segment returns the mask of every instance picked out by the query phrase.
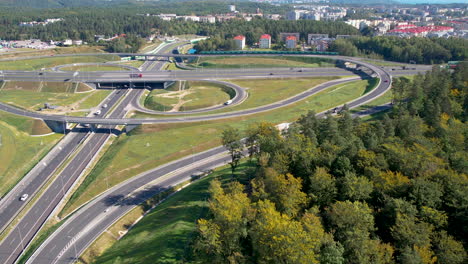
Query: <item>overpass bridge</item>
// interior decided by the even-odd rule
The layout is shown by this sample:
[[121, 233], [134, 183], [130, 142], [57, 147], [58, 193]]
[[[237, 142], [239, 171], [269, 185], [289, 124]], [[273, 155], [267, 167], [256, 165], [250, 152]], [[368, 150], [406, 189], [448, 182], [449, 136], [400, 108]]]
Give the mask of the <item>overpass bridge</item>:
[[[254, 69], [247, 71], [234, 71], [230, 70], [225, 72], [183, 71], [147, 72], [142, 72], [142, 78], [132, 78], [129, 72], [83, 72], [78, 74], [70, 72], [36, 72], [14, 71], [4, 71], [0, 77], [5, 80], [40, 81], [51, 81], [96, 82], [94, 83], [107, 82], [113, 83], [120, 82], [134, 83], [157, 82], [161, 83], [178, 80], [204, 80], [224, 78], [247, 78], [251, 77], [258, 78], [294, 77], [307, 76], [307, 72], [287, 72], [276, 71], [274, 68], [267, 71], [261, 71], [256, 74]], [[293, 103], [303, 99], [305, 95], [301, 94], [284, 101], [269, 105], [256, 108], [233, 112], [200, 116], [188, 116], [181, 118], [123, 118], [119, 119], [90, 117], [76, 117], [60, 115], [50, 115], [34, 112], [27, 111], [4, 104], [0, 104], [0, 110], [9, 112], [15, 114], [44, 120], [50, 123], [56, 123], [61, 126], [65, 123], [72, 123], [98, 125], [124, 125], [132, 127], [142, 124], [195, 122], [220, 119], [252, 114], [267, 111]], [[351, 57], [319, 55], [301, 55], [304, 56], [331, 59], [354, 63], [355, 64], [367, 68], [374, 73], [376, 77], [380, 78], [380, 82], [373, 90], [361, 97], [349, 103], [349, 107], [355, 107], [375, 99], [385, 93], [391, 86], [391, 74], [381, 67]], [[219, 56], [220, 55], [202, 54], [193, 55], [161, 54], [153, 54], [115, 53], [121, 55], [149, 56], [154, 57], [172, 57], [176, 56], [191, 57]], [[347, 80], [336, 80], [318, 86], [317, 89], [324, 89], [332, 85], [344, 82]], [[337, 72], [319, 72], [319, 75], [333, 75]], [[278, 54], [255, 54], [254, 56], [278, 56]], [[236, 54], [231, 56], [253, 56], [248, 54]], [[287, 54], [283, 56], [297, 56], [297, 54]], [[88, 56], [91, 54], [80, 54], [83, 56]]]

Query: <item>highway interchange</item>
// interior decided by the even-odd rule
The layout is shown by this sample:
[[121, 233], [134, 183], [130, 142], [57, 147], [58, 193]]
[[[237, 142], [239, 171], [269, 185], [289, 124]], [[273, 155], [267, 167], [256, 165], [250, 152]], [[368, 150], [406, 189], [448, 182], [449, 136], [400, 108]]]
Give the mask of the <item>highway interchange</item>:
[[[79, 126], [69, 132], [58, 146], [45, 159], [48, 163], [41, 161], [32, 172], [32, 176], [28, 174], [16, 188], [0, 202], [0, 227], [5, 227], [25, 205], [16, 198], [23, 193], [33, 193], [50, 180], [50, 184], [31, 207], [0, 244], [0, 263], [14, 263], [43, 224], [50, 216], [86, 168], [90, 164], [109, 137], [109, 131], [117, 125], [133, 125], [153, 123], [170, 123], [191, 122], [220, 119], [269, 111], [294, 103], [334, 85], [358, 79], [358, 76], [327, 82], [285, 100], [268, 105], [246, 110], [218, 114], [176, 117], [134, 119], [125, 117], [130, 109], [144, 110], [138, 103], [142, 89], [115, 90], [104, 102], [109, 106], [100, 115], [91, 117], [71, 117], [56, 115], [46, 115], [36, 112], [25, 111], [5, 104], [0, 104], [0, 109], [14, 114], [47, 120], [72, 123], [101, 125], [93, 132], [87, 128]], [[189, 156], [141, 174], [111, 188], [77, 211], [56, 231], [41, 246], [28, 261], [28, 263], [73, 263], [76, 259], [100, 234], [132, 208], [161, 191], [186, 181], [194, 174], [225, 164], [229, 161], [225, 151], [221, 146], [207, 151]], [[166, 53], [149, 56], [153, 60], [144, 63], [143, 77], [137, 82], [247, 78], [267, 78], [332, 75], [351, 75], [348, 71], [335, 68], [298, 69], [280, 68], [247, 70], [159, 71], [168, 60], [160, 58], [168, 57]], [[25, 72], [3, 71], [3, 79], [8, 80], [76, 81], [93, 82], [113, 81], [117, 82], [136, 81], [129, 78], [129, 72], [80, 73], [77, 77], [68, 72]], [[349, 108], [353, 108], [375, 99], [384, 94], [391, 86], [391, 73], [381, 67], [352, 58], [335, 56], [334, 58], [356, 63], [370, 69], [380, 78], [380, 82], [372, 91], [348, 103]], [[246, 93], [241, 87], [231, 86], [237, 93], [234, 104], [240, 103], [245, 99]], [[53, 180], [49, 179], [60, 166], [64, 167]], [[71, 159], [65, 162], [70, 155]]]

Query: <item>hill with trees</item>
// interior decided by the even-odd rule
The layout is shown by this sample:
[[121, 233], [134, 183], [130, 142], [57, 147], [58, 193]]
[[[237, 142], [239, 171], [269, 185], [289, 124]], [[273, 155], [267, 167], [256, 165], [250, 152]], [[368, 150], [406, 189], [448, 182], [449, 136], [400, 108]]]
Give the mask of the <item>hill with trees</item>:
[[354, 37], [349, 39], [340, 39], [335, 41], [330, 48], [332, 51], [336, 51], [343, 55], [352, 56], [368, 56], [388, 60], [408, 63], [412, 61], [416, 63], [423, 64], [443, 63], [451, 60], [458, 61], [462, 61], [468, 59], [468, 40], [460, 38], [427, 38], [417, 37], [409, 38], [387, 37]]
[[254, 171], [244, 171], [252, 179], [243, 185], [234, 178], [224, 189], [216, 179], [212, 182], [209, 190], [211, 197], [209, 201], [210, 217], [198, 220], [198, 236], [193, 246], [197, 261], [201, 263], [351, 263], [420, 263], [461, 264], [467, 261], [466, 247], [468, 242], [468, 105], [468, 66], [465, 62], [454, 73], [436, 68], [424, 75], [417, 75], [413, 81], [403, 78], [394, 81], [394, 109], [380, 120], [365, 122], [352, 118], [346, 109], [335, 117], [330, 115], [318, 120], [313, 112], [304, 115], [283, 134], [270, 124], [264, 123], [253, 126], [246, 132], [246, 142], [240, 141], [240, 131], [227, 127], [222, 136], [224, 144], [233, 156], [232, 166], [238, 162], [240, 146], [245, 145], [252, 160], [257, 166]]

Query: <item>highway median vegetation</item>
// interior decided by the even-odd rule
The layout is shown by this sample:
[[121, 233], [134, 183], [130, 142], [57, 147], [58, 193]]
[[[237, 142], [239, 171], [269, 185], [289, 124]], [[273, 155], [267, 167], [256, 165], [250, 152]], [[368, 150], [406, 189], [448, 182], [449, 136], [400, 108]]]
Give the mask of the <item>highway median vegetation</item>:
[[80, 56], [54, 57], [31, 59], [20, 59], [9, 61], [0, 61], [0, 70], [14, 70], [35, 71], [43, 69], [48, 69], [52, 67], [71, 64], [76, 63], [101, 63], [109, 61], [121, 60], [118, 56], [107, 54], [101, 54], [103, 55], [87, 56]]
[[334, 67], [335, 63], [332, 59], [327, 59], [308, 57], [283, 57], [279, 56], [269, 57], [232, 57], [227, 56], [223, 57], [203, 57], [198, 60], [188, 65], [201, 68], [267, 68], [290, 67], [308, 68], [323, 67]]
[[64, 67], [59, 70], [64, 71], [71, 71], [86, 72], [90, 72], [109, 71], [130, 71], [130, 69], [122, 67], [107, 65], [82, 65], [80, 66], [74, 66]]
[[[277, 123], [294, 121], [301, 114], [311, 110], [319, 112], [345, 103], [362, 95], [366, 89], [369, 80], [361, 80], [331, 87], [321, 92], [294, 104], [275, 110], [252, 115], [211, 121], [175, 124], [165, 124], [143, 125], [138, 127], [127, 135], [119, 136], [99, 161], [67, 203], [60, 215], [64, 216], [91, 199], [106, 189], [108, 184], [113, 186], [133, 176], [171, 161], [221, 145], [220, 134], [225, 127], [227, 123], [243, 131], [251, 124], [262, 122], [268, 122]], [[339, 89], [341, 91], [329, 93], [335, 89]], [[145, 115], [138, 115], [134, 117], [141, 117]]]

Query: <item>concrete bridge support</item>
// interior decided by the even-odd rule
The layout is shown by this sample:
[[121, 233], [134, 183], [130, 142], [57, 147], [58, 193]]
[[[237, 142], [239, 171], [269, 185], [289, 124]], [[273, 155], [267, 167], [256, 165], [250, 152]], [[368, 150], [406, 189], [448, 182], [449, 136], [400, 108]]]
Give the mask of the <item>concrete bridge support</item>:
[[124, 129], [125, 133], [128, 133], [140, 125], [126, 125]]
[[67, 122], [63, 121], [56, 121], [48, 120], [44, 120], [44, 121], [49, 128], [56, 133], [65, 133], [67, 128]]
[[174, 84], [176, 82], [174, 81], [170, 81], [168, 82], [164, 82], [164, 84], [163, 88], [166, 89], [170, 86]]

